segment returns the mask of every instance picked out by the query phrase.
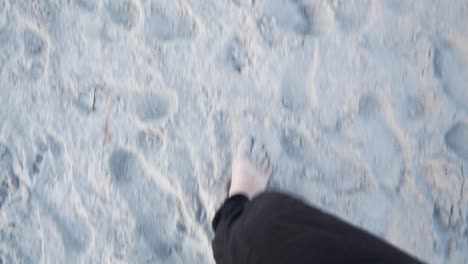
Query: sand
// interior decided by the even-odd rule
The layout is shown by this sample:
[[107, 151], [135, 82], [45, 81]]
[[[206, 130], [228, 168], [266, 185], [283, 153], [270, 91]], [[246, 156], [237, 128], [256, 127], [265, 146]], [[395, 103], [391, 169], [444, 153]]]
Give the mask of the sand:
[[226, 195], [226, 183], [229, 178], [232, 153], [241, 138], [250, 135], [265, 141], [277, 168], [269, 188], [290, 193], [367, 230], [430, 263], [468, 263], [468, 52], [468, 2], [464, 0], [388, 0], [384, 1], [308, 0], [0, 0], [0, 263], [213, 263], [210, 241], [214, 237], [209, 223]]

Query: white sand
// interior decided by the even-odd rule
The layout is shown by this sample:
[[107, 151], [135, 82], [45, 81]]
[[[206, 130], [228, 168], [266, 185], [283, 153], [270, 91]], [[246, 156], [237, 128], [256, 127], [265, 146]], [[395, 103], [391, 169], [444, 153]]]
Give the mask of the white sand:
[[311, 0], [0, 0], [0, 263], [212, 263], [210, 221], [225, 195], [232, 150], [242, 136], [249, 134], [265, 139], [278, 167], [270, 187], [295, 194], [391, 242], [422, 259], [434, 263], [468, 263], [468, 161], [468, 2], [464, 0], [389, 0], [385, 1]]

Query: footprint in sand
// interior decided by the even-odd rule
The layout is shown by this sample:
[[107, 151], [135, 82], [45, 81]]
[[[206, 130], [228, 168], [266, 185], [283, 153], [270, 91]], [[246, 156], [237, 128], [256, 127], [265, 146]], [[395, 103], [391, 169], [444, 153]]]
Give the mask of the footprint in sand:
[[296, 78], [291, 78], [291, 76], [287, 76], [281, 83], [280, 91], [281, 105], [287, 110], [293, 112], [300, 112], [305, 110], [309, 107], [310, 103], [309, 98], [310, 98], [307, 92], [306, 85], [307, 84]]
[[[43, 177], [43, 167], [45, 170], [45, 174], [51, 177], [41, 178], [49, 180], [55, 176], [59, 176], [61, 177], [52, 179], [61, 181], [63, 179], [62, 176], [65, 176], [66, 170], [68, 170], [68, 165], [66, 161], [65, 163], [66, 156], [64, 147], [61, 141], [50, 135], [48, 135], [44, 138], [38, 138], [35, 143], [36, 152], [33, 159], [31, 161], [29, 167], [29, 174], [34, 177], [38, 174], [40, 178]], [[52, 162], [49, 161], [47, 162], [44, 160], [48, 157], [52, 158]]]
[[302, 74], [297, 72], [291, 73], [285, 76], [280, 85], [279, 94], [282, 106], [287, 110], [293, 112], [298, 112], [307, 111], [311, 104], [311, 96], [310, 91], [312, 87], [307, 87], [311, 84], [307, 79], [309, 78], [307, 73]]
[[372, 1], [368, 0], [355, 1], [343, 0], [339, 0], [337, 1], [333, 1], [332, 8], [338, 23], [341, 28], [346, 32], [351, 33], [359, 30], [365, 27], [368, 22], [369, 12], [372, 6]]
[[287, 32], [290, 32], [302, 35], [306, 35], [310, 33], [310, 22], [307, 16], [305, 11], [298, 1], [290, 0], [271, 0], [269, 1], [264, 1], [264, 10], [266, 15], [272, 17], [277, 25], [283, 30]]
[[[30, 166], [30, 171], [35, 178], [36, 182], [32, 194], [39, 203], [46, 217], [49, 217], [55, 225], [56, 230], [62, 239], [66, 255], [70, 257], [76, 256], [81, 254], [89, 248], [93, 240], [92, 230], [86, 220], [86, 216], [79, 215], [74, 203], [79, 199], [52, 200], [57, 195], [59, 198], [62, 194], [62, 189], [69, 189], [70, 187], [67, 177], [71, 165], [67, 156], [67, 151], [61, 140], [52, 135], [48, 135], [43, 139], [39, 139], [36, 143], [37, 152]], [[66, 210], [60, 207], [66, 203]], [[76, 194], [72, 193], [67, 196]]]
[[289, 67], [280, 84], [279, 91], [279, 98], [281, 101], [281, 105], [287, 110], [294, 113], [301, 113], [308, 112], [315, 104], [316, 99], [314, 86], [316, 73], [319, 63], [319, 57], [316, 44], [314, 44], [311, 51], [303, 52], [299, 53]]
[[135, 235], [143, 239], [148, 248], [159, 261], [170, 261], [171, 258], [176, 258], [176, 252], [180, 249], [186, 235], [186, 229], [181, 218], [177, 201], [174, 197], [170, 183], [162, 177], [158, 177], [158, 179], [153, 179], [156, 175], [152, 175], [145, 169], [145, 165], [139, 157], [134, 153], [128, 150], [121, 148], [117, 148], [111, 154], [108, 163], [110, 171], [113, 181], [119, 192], [127, 201], [130, 209], [136, 221], [136, 226]]
[[[344, 153], [339, 149], [336, 149], [329, 145], [322, 145], [319, 141], [315, 142], [310, 139], [299, 130], [292, 128], [282, 131], [280, 138], [280, 145], [283, 151], [288, 157], [302, 168], [299, 177], [303, 177], [308, 178], [312, 176], [320, 179], [319, 184], [326, 186], [334, 191], [343, 195], [349, 195], [367, 191], [371, 188], [371, 182], [363, 169], [350, 154]], [[304, 174], [307, 171], [315, 171], [308, 175]], [[331, 159], [335, 162], [330, 163]], [[306, 183], [301, 180], [302, 184]]]
[[[43, 208], [45, 212], [52, 220], [55, 224], [56, 228], [62, 239], [65, 250], [66, 255], [71, 257], [83, 254], [89, 248], [92, 243], [93, 239], [93, 232], [91, 228], [83, 216], [78, 215], [75, 211], [65, 212], [56, 206], [49, 204], [45, 205], [44, 203]], [[71, 206], [68, 203], [67, 206]]]
[[178, 0], [161, 0], [149, 3], [145, 8], [146, 12], [144, 30], [148, 43], [152, 44], [162, 42], [191, 39], [195, 37], [198, 33], [198, 22], [185, 2]]
[[446, 94], [453, 102], [466, 111], [468, 111], [468, 91], [467, 87], [468, 79], [468, 51], [462, 52], [465, 47], [461, 47], [456, 42], [440, 41], [440, 43], [436, 44], [433, 50], [433, 65], [434, 75], [439, 79]]
[[[192, 223], [196, 224], [203, 228], [206, 234], [211, 233], [210, 221], [207, 217], [206, 203], [204, 201], [202, 193], [204, 193], [205, 186], [206, 178], [199, 178], [200, 175], [212, 174], [214, 168], [211, 161], [204, 165], [206, 168], [197, 168], [197, 162], [192, 155], [190, 148], [183, 143], [178, 143], [176, 144], [168, 144], [168, 148], [165, 152], [168, 160], [167, 167], [167, 171], [172, 175], [177, 175], [179, 183], [184, 193], [183, 196], [183, 200]], [[201, 155], [208, 158], [210, 154], [206, 153]]]
[[47, 61], [49, 45], [47, 38], [44, 33], [40, 32], [39, 30], [28, 26], [23, 29], [22, 35], [22, 39], [24, 55], [27, 61], [29, 69], [28, 68], [29, 74], [33, 80], [39, 80], [44, 73], [47, 66]]
[[232, 65], [235, 70], [239, 73], [243, 73], [251, 68], [255, 63], [255, 52], [252, 51], [256, 49], [252, 45], [251, 41], [237, 37], [232, 41], [228, 50], [228, 59]]
[[[47, 28], [47, 32], [51, 32], [51, 30], [60, 28], [56, 24], [60, 18], [61, 13], [65, 5], [65, 2], [60, 0], [59, 1], [51, 0], [45, 0], [41, 1], [15, 1], [15, 9], [18, 10], [18, 14], [22, 14], [26, 18], [32, 18], [33, 23], [30, 24], [37, 24], [41, 25], [41, 28]], [[67, 2], [67, 6], [70, 1], [65, 1]]]
[[8, 201], [11, 196], [12, 192], [18, 189], [20, 184], [19, 179], [15, 174], [13, 170], [13, 157], [8, 147], [0, 141], [0, 211], [6, 204], [7, 206]]
[[468, 123], [463, 122], [459, 122], [454, 125], [446, 132], [444, 140], [446, 145], [460, 158], [468, 162]]
[[77, 6], [83, 10], [87, 11], [88, 12], [92, 12], [97, 9], [97, 5], [96, 1], [92, 0], [74, 0], [74, 2]]
[[31, 28], [26, 28], [23, 33], [23, 42], [25, 53], [28, 56], [33, 57], [42, 55], [46, 52], [47, 48], [47, 43], [44, 37], [38, 31]]
[[401, 145], [398, 139], [388, 125], [385, 119], [383, 106], [377, 97], [371, 94], [367, 94], [360, 98], [358, 108], [358, 117], [356, 131], [362, 140], [362, 149], [365, 160], [369, 161], [370, 174], [374, 176], [379, 184], [388, 194], [399, 190], [404, 172], [405, 166], [401, 151]]
[[159, 125], [165, 122], [177, 111], [178, 107], [178, 100], [176, 94], [168, 90], [164, 91], [162, 90], [152, 92], [146, 92], [139, 94], [135, 94], [135, 99], [133, 104], [134, 112], [142, 123], [155, 125]]
[[304, 162], [310, 161], [310, 157], [308, 156], [312, 154], [312, 147], [308, 139], [301, 133], [295, 129], [286, 129], [282, 131], [280, 138], [280, 143], [283, 150], [290, 158]]
[[42, 165], [42, 163], [44, 159], [44, 153], [37, 153], [32, 164], [32, 165], [30, 173], [32, 175], [38, 174], [40, 172]]
[[164, 148], [165, 140], [165, 135], [164, 130], [155, 129], [143, 129], [138, 132], [136, 140], [139, 149], [143, 151], [143, 152], [147, 154], [150, 153], [158, 153]]
[[123, 28], [127, 30], [131, 30], [138, 26], [140, 22], [142, 13], [138, 5], [134, 1], [130, 0], [113, 0], [108, 4], [107, 9], [110, 15], [112, 21], [118, 26]]
[[304, 36], [329, 31], [332, 21], [332, 15], [325, 1], [317, 1], [309, 2], [301, 0], [263, 0], [261, 5], [263, 6], [264, 11], [267, 16], [273, 18], [276, 25], [284, 31], [289, 33], [293, 33]]
[[[52, 163], [52, 171], [57, 180], [62, 181], [66, 179], [69, 175], [70, 169], [72, 165], [68, 156], [68, 152], [64, 145], [63, 141], [58, 137], [54, 135], [46, 135], [46, 140], [47, 148], [51, 155], [53, 160]], [[52, 175], [48, 175], [49, 178], [52, 178]]]
[[[91, 246], [94, 240], [92, 228], [87, 221], [87, 217], [78, 213], [79, 210], [76, 205], [77, 197], [70, 198], [70, 195], [75, 195], [74, 193], [70, 194], [67, 194], [67, 198], [51, 201], [49, 195], [36, 190], [31, 194], [39, 204], [43, 212], [44, 217], [49, 219], [53, 225], [58, 236], [62, 241], [65, 255], [69, 258], [74, 258], [85, 253]], [[54, 184], [60, 186], [57, 188], [70, 188], [65, 183], [56, 183]], [[57, 194], [60, 196], [63, 194]]]

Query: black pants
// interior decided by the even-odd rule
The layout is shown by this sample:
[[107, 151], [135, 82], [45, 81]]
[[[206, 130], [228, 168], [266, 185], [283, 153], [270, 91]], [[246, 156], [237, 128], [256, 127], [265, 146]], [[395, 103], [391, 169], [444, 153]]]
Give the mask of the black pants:
[[283, 263], [288, 264], [331, 263], [420, 263], [419, 261], [396, 248], [364, 231], [357, 228], [285, 194], [275, 193], [264, 193], [250, 201], [245, 196], [239, 195], [227, 199], [217, 213], [212, 224], [216, 235], [212, 243], [214, 257], [217, 264], [270, 264]]

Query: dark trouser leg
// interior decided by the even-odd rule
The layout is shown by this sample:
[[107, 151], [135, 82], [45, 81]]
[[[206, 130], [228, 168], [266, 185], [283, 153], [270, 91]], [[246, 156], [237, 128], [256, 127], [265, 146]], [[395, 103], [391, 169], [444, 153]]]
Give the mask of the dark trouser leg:
[[259, 264], [292, 263], [297, 264], [308, 263], [419, 263], [417, 260], [396, 248], [364, 231], [350, 225], [336, 218], [287, 195], [278, 193], [264, 193], [249, 202], [245, 196], [235, 196], [228, 199], [217, 213], [213, 222], [213, 228], [216, 234], [212, 244], [215, 259], [218, 264], [244, 264], [254, 263]]

